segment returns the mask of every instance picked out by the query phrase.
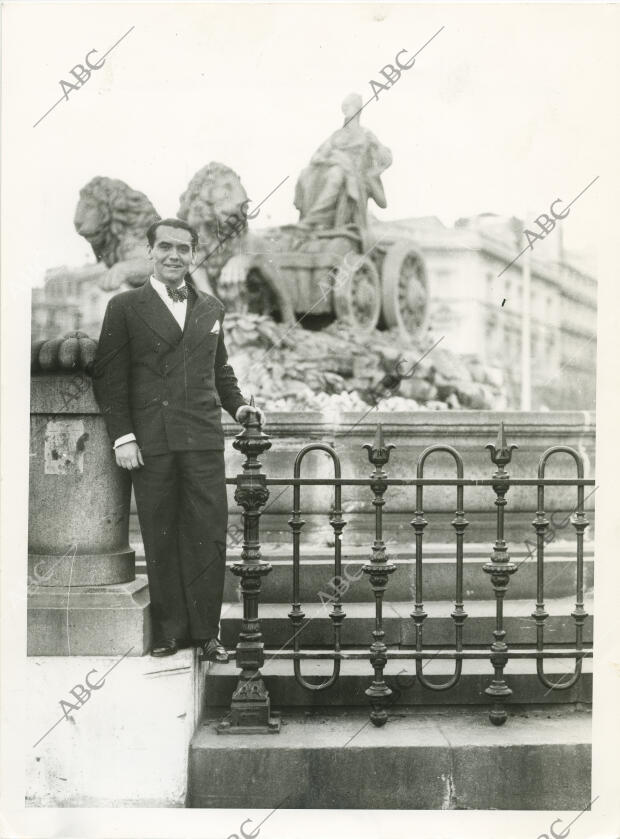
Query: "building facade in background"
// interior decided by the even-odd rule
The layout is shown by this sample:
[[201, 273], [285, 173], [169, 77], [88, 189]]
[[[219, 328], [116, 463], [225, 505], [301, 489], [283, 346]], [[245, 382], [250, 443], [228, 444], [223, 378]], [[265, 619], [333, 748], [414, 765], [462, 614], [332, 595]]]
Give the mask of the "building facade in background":
[[436, 217], [406, 219], [386, 224], [376, 223], [378, 228], [408, 234], [416, 241], [426, 261], [430, 291], [430, 325], [436, 338], [444, 336], [445, 346], [460, 354], [478, 356], [485, 364], [500, 366], [505, 370], [511, 408], [519, 409], [522, 372], [522, 344], [524, 273], [528, 254], [530, 258], [530, 296], [531, 410], [595, 409], [597, 284], [594, 267], [577, 255], [568, 253], [563, 249], [561, 231], [556, 228], [547, 239], [535, 242], [533, 247], [511, 264], [523, 247], [522, 225], [518, 219], [483, 214], [458, 220], [454, 227], [447, 227]]
[[[530, 369], [532, 410], [595, 409], [597, 284], [594, 267], [563, 250], [561, 229], [556, 228], [547, 239], [535, 242], [533, 249], [511, 264], [523, 246], [522, 225], [517, 219], [485, 214], [459, 220], [450, 228], [434, 217], [406, 219], [388, 223], [371, 221], [376, 229], [409, 235], [417, 244], [426, 261], [430, 292], [430, 326], [434, 335], [457, 354], [477, 356], [485, 364], [504, 368], [509, 408], [521, 408], [522, 354], [524, 298], [524, 272], [528, 255], [530, 259]], [[75, 329], [97, 338], [110, 292], [100, 290], [97, 280], [105, 269], [98, 264], [79, 268], [61, 267], [47, 270], [43, 288], [32, 289], [32, 340], [57, 337]]]
[[43, 288], [32, 288], [31, 341], [60, 337], [70, 331], [80, 330], [92, 337], [98, 338], [110, 293], [100, 289], [97, 281], [104, 271], [98, 263], [77, 268], [62, 266], [46, 270]]

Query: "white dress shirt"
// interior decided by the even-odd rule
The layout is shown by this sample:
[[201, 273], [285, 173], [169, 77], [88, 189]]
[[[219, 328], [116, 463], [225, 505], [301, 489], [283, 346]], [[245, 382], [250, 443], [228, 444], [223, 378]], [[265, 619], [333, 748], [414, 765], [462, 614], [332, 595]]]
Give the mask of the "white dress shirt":
[[[184, 329], [187, 307], [187, 299], [177, 301], [172, 299], [168, 294], [164, 283], [151, 276], [150, 281], [152, 286], [169, 310], [179, 325], [182, 331]], [[130, 433], [117, 438], [112, 446], [115, 449], [124, 444], [136, 440], [134, 433]], [[186, 287], [185, 280], [178, 288]]]
[[[184, 329], [187, 307], [187, 300], [173, 300], [168, 294], [165, 283], [151, 276], [150, 281], [151, 285], [165, 304], [179, 325], [182, 331]], [[187, 287], [185, 281], [176, 289]]]

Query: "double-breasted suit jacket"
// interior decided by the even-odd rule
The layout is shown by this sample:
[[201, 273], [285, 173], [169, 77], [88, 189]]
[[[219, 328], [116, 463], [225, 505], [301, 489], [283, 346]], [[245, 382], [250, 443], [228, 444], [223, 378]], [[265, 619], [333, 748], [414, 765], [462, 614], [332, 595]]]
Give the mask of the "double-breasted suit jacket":
[[109, 301], [102, 328], [94, 369], [94, 389], [112, 441], [133, 432], [142, 453], [148, 455], [187, 450], [224, 450], [224, 439], [221, 421], [222, 406], [233, 418], [240, 405], [247, 404], [239, 389], [236, 377], [228, 362], [222, 327], [225, 309], [218, 299], [196, 289], [190, 278], [185, 279], [193, 290], [188, 301], [185, 325], [183, 332], [148, 280], [143, 286], [116, 295]]
[[202, 640], [217, 636], [222, 601], [226, 556], [227, 500], [221, 408], [233, 416], [245, 402], [228, 359], [222, 328], [225, 307], [214, 297], [197, 290], [186, 275], [189, 291], [183, 331], [149, 280], [142, 287], [118, 294], [108, 302], [93, 371], [94, 389], [112, 442], [133, 432], [145, 463], [131, 472], [147, 567], [152, 625], [155, 638], [190, 638]]

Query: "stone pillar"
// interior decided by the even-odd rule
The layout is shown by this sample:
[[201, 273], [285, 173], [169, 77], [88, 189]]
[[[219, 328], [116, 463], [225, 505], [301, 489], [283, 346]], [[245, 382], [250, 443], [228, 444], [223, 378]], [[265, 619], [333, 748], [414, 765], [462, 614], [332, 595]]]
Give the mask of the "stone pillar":
[[28, 654], [33, 655], [76, 655], [123, 654], [131, 647], [131, 655], [143, 655], [150, 642], [149, 602], [146, 576], [135, 576], [135, 555], [128, 543], [130, 477], [116, 466], [104, 422], [94, 397], [90, 376], [81, 371], [74, 372], [35, 373], [31, 379], [28, 592]]

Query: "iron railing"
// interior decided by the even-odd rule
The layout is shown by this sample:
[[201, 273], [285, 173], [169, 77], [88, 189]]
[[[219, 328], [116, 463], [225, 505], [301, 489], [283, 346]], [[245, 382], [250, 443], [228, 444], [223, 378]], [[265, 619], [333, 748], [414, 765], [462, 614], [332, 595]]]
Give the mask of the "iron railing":
[[[341, 603], [342, 574], [341, 537], [346, 523], [342, 517], [341, 496], [343, 486], [367, 486], [372, 490], [375, 510], [375, 535], [369, 560], [362, 570], [368, 577], [375, 598], [375, 620], [369, 656], [374, 675], [366, 693], [371, 705], [370, 720], [378, 727], [388, 720], [387, 710], [392, 692], [383, 675], [389, 658], [414, 659], [418, 683], [432, 691], [448, 691], [460, 681], [464, 659], [489, 658], [494, 674], [485, 692], [491, 701], [489, 719], [497, 726], [507, 721], [505, 702], [513, 694], [503, 675], [509, 658], [535, 658], [538, 677], [547, 690], [568, 690], [581, 677], [583, 657], [592, 657], [592, 650], [583, 645], [583, 627], [587, 614], [584, 609], [583, 538], [588, 522], [584, 509], [584, 487], [594, 485], [594, 479], [584, 479], [583, 456], [568, 446], [555, 446], [542, 453], [536, 479], [511, 479], [506, 469], [517, 446], [507, 444], [503, 422], [495, 443], [486, 445], [496, 469], [490, 479], [466, 479], [462, 456], [449, 445], [433, 445], [424, 450], [418, 459], [415, 478], [389, 478], [384, 469], [394, 445], [385, 443], [382, 425], [378, 425], [373, 443], [364, 445], [374, 470], [369, 478], [342, 478], [339, 455], [326, 443], [311, 443], [300, 450], [295, 460], [293, 479], [268, 479], [262, 472], [258, 457], [272, 445], [253, 416], [232, 444], [246, 456], [242, 473], [226, 482], [236, 485], [235, 500], [243, 507], [244, 537], [240, 558], [230, 570], [241, 579], [243, 618], [235, 658], [241, 671], [229, 714], [218, 730], [226, 733], [279, 731], [279, 721], [272, 712], [260, 668], [264, 665], [264, 644], [258, 613], [261, 579], [272, 567], [260, 555], [259, 529], [261, 512], [269, 497], [268, 485], [293, 486], [293, 510], [288, 523], [292, 532], [293, 590], [291, 613], [294, 675], [298, 683], [308, 691], [325, 691], [338, 681], [342, 659], [359, 658], [359, 651], [341, 649], [340, 632], [346, 616]], [[305, 522], [301, 517], [301, 486], [334, 487], [334, 500], [330, 520], [334, 533], [334, 595], [329, 618], [333, 626], [333, 652], [303, 652], [299, 637], [305, 624], [300, 597], [300, 535]], [[456, 511], [451, 523], [455, 532], [455, 595], [452, 616], [455, 632], [454, 649], [431, 651], [424, 646], [424, 530], [428, 523], [424, 513], [424, 488], [428, 486], [456, 487]], [[571, 520], [576, 532], [576, 602], [573, 614], [576, 636], [574, 649], [545, 648], [544, 627], [547, 616], [544, 603], [544, 568], [545, 534], [550, 522], [545, 516], [544, 493], [547, 486], [577, 486], [577, 502]], [[389, 561], [383, 536], [383, 510], [386, 490], [392, 486], [416, 486], [416, 508], [411, 523], [415, 536], [415, 603], [411, 617], [415, 625], [415, 650], [388, 650], [384, 640], [382, 601], [395, 566]], [[504, 535], [504, 511], [510, 486], [537, 486], [537, 511], [533, 524], [537, 540], [537, 586], [535, 611], [536, 649], [509, 649], [506, 640], [503, 606], [509, 583], [518, 566], [511, 561]], [[495, 598], [495, 628], [489, 651], [463, 649], [463, 626], [467, 617], [463, 596], [464, 533], [468, 524], [464, 509], [464, 487], [491, 486], [496, 496], [496, 537], [489, 561], [482, 568], [489, 575]], [[303, 458], [311, 451], [323, 451], [333, 460], [334, 478], [301, 478]], [[456, 465], [456, 478], [424, 478], [424, 467], [430, 456], [440, 452], [450, 454]], [[577, 467], [577, 478], [545, 478], [546, 464], [552, 455], [563, 452], [573, 456]], [[554, 682], [544, 674], [544, 658], [575, 658], [574, 670], [568, 681]], [[318, 682], [308, 682], [301, 673], [302, 660], [331, 658], [333, 664], [331, 676]], [[454, 673], [441, 683], [423, 675], [423, 661], [437, 658], [454, 660]]]

